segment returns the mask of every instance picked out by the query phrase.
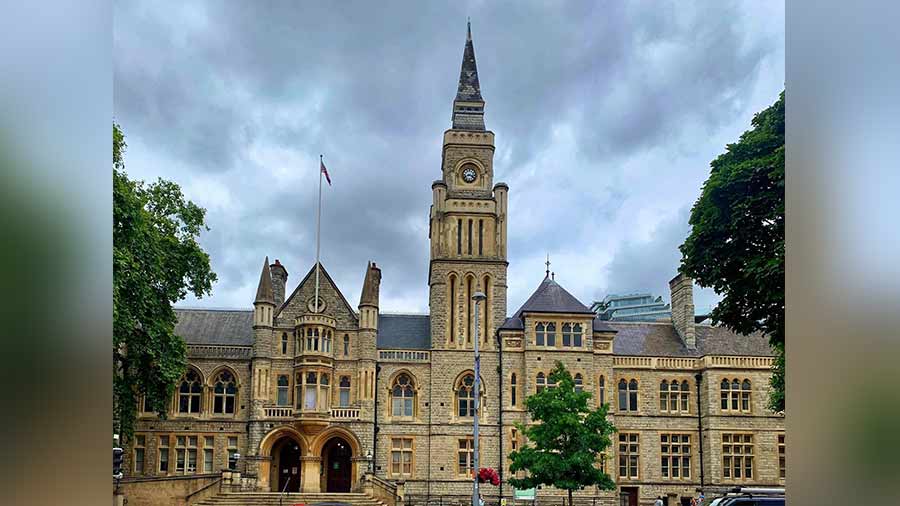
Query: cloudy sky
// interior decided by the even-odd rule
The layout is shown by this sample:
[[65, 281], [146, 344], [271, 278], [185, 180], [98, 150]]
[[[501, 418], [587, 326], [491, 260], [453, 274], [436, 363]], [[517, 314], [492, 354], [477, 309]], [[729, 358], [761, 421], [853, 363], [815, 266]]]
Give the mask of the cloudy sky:
[[[496, 133], [495, 180], [509, 183], [509, 313], [513, 312], [542, 281], [548, 252], [558, 281], [587, 305], [609, 293], [649, 291], [669, 299], [667, 283], [679, 264], [678, 246], [689, 233], [688, 214], [708, 174], [710, 161], [749, 127], [753, 114], [773, 103], [784, 86], [784, 4], [778, 1], [732, 2], [717, 0], [702, 2], [304, 2], [116, 2], [114, 14], [114, 113], [127, 138], [126, 169], [132, 177], [151, 181], [159, 177], [179, 182], [188, 198], [206, 208], [209, 231], [200, 238], [220, 279], [209, 298], [184, 300], [180, 306], [250, 308], [264, 257], [277, 258], [288, 268], [290, 291], [314, 263], [318, 154], [323, 153], [334, 184], [325, 188], [321, 260], [353, 305], [358, 299], [367, 259], [382, 266], [382, 310], [427, 312], [428, 220], [432, 181], [440, 177], [441, 135], [448, 128], [464, 45], [466, 17], [470, 16], [488, 129]], [[718, 297], [706, 289], [694, 293], [698, 312], [710, 309]]]

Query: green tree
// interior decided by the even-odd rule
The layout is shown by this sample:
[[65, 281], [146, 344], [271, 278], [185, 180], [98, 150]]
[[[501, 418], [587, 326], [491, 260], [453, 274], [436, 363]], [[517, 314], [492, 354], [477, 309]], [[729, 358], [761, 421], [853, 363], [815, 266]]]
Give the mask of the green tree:
[[568, 504], [572, 506], [572, 492], [582, 487], [596, 485], [605, 490], [615, 490], [615, 485], [610, 476], [600, 470], [597, 466], [599, 456], [611, 443], [610, 437], [616, 430], [607, 419], [607, 403], [593, 411], [587, 406], [592, 394], [585, 391], [576, 391], [573, 379], [562, 363], [558, 362], [549, 377], [551, 384], [555, 383], [556, 387], [547, 388], [525, 399], [525, 406], [534, 424], [527, 426], [516, 424], [528, 440], [519, 450], [510, 453], [510, 472], [525, 471], [529, 474], [523, 479], [509, 478], [509, 483], [518, 488], [532, 488], [538, 485], [550, 485], [568, 492]]
[[785, 171], [785, 99], [783, 90], [778, 100], [771, 106], [755, 115], [752, 121], [752, 128], [741, 135], [739, 142], [727, 145], [725, 152], [712, 161], [710, 175], [703, 187], [701, 195], [693, 207], [689, 223], [692, 227], [690, 235], [680, 247], [683, 257], [680, 270], [695, 280], [699, 286], [711, 287], [723, 297], [711, 314], [712, 321], [743, 335], [760, 332], [767, 336], [776, 354], [769, 407], [775, 411], [783, 411], [785, 407], [784, 385], [785, 307]]
[[178, 185], [161, 179], [152, 184], [129, 180], [124, 169], [125, 140], [119, 125], [113, 123], [113, 316], [114, 422], [116, 429], [126, 437], [132, 436], [138, 400], [144, 395], [148, 408], [164, 417], [177, 381], [186, 369], [186, 345], [174, 332], [176, 317], [171, 304], [184, 298], [189, 291], [200, 297], [211, 292], [212, 285], [217, 279], [210, 266], [210, 259], [197, 242], [200, 231], [209, 229], [204, 225], [205, 210], [185, 199]]

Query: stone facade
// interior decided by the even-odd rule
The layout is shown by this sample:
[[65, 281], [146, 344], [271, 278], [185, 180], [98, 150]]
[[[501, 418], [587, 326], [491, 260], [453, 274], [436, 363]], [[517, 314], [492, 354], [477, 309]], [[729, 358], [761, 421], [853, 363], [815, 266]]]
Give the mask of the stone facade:
[[[620, 488], [616, 492], [578, 491], [577, 497], [596, 496], [609, 505], [633, 492], [637, 503], [651, 504], [658, 494], [672, 504], [695, 495], [703, 474], [704, 488], [743, 485], [784, 486], [779, 457], [779, 437], [783, 444], [784, 418], [765, 409], [772, 354], [761, 336], [741, 337], [713, 327], [694, 324], [690, 280], [679, 276], [672, 280], [673, 322], [645, 324], [603, 322], [547, 275], [530, 301], [510, 317], [507, 306], [507, 185], [493, 182], [494, 134], [483, 129], [483, 107], [473, 56], [465, 60], [454, 114], [461, 115], [456, 128], [444, 132], [441, 179], [434, 182], [430, 222], [429, 315], [392, 315], [378, 311], [381, 270], [372, 262], [366, 268], [360, 303], [353, 308], [322, 265], [313, 266], [286, 299], [287, 268], [278, 262], [264, 264], [253, 311], [179, 311], [178, 333], [187, 341], [190, 366], [198, 383], [180, 382], [166, 419], [144, 412], [137, 422], [136, 437], [127, 443], [126, 475], [143, 478], [209, 474], [234, 465], [261, 490], [336, 491], [354, 487], [370, 467], [380, 478], [404, 482], [407, 497], [453, 496], [464, 502], [471, 492], [471, 481], [460, 463], [460, 447], [471, 437], [473, 420], [459, 404], [467, 395], [466, 375], [473, 372], [473, 338], [477, 327], [481, 351], [480, 466], [507, 470], [516, 423], [529, 424], [523, 400], [537, 390], [558, 360], [566, 365], [598, 403], [610, 404], [609, 415], [628, 444], [621, 452], [617, 434], [602, 463]], [[487, 297], [476, 322], [471, 295], [483, 290]], [[485, 496], [512, 496], [512, 487], [484, 486]], [[672, 435], [677, 435], [678, 452], [662, 453]], [[678, 384], [679, 392], [662, 391], [663, 384]], [[560, 494], [552, 489], [540, 489], [538, 497]], [[637, 455], [633, 474], [630, 453]]]

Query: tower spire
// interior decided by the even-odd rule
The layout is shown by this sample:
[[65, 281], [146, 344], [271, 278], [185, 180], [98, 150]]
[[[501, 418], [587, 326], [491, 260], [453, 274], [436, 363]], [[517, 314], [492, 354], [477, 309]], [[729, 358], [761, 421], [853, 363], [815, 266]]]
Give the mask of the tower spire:
[[484, 111], [484, 101], [481, 95], [471, 31], [471, 23], [467, 20], [467, 35], [461, 67], [457, 93], [453, 106], [452, 129], [475, 130], [485, 130], [483, 117]]

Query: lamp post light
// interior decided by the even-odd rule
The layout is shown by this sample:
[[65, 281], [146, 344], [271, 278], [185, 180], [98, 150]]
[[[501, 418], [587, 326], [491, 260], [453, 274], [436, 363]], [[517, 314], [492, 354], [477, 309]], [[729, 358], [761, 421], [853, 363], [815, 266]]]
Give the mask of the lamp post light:
[[368, 449], [366, 456], [368, 473], [371, 474], [373, 473], [373, 458], [372, 451]]
[[479, 332], [478, 332], [480, 320], [479, 316], [480, 302], [486, 300], [486, 295], [482, 292], [478, 291], [472, 297], [475, 304], [474, 345], [474, 389], [473, 396], [474, 406], [473, 429], [473, 487], [472, 506], [480, 506], [478, 477], [479, 467], [479, 426], [480, 404], [480, 365], [479, 342]]

